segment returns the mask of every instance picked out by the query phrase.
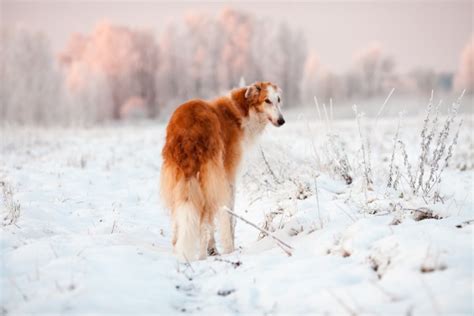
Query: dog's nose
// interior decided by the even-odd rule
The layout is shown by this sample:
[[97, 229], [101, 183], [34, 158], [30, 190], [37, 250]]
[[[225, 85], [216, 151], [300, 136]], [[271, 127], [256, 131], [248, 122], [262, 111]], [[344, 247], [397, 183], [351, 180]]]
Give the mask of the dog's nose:
[[285, 122], [284, 118], [282, 117], [280, 117], [277, 122], [279, 126], [282, 126]]

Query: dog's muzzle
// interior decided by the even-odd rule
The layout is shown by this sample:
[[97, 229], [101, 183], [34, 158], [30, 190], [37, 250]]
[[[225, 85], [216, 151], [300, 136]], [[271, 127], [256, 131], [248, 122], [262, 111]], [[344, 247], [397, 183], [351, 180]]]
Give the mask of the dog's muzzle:
[[285, 122], [284, 118], [281, 116], [280, 116], [277, 121], [277, 125], [278, 127], [282, 126]]

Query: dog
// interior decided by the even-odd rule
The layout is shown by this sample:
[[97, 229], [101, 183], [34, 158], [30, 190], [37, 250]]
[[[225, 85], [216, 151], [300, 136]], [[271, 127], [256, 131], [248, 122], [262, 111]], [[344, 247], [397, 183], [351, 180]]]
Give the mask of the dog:
[[170, 211], [172, 226], [172, 240], [173, 250], [180, 261], [191, 261], [204, 259], [209, 255], [217, 254], [214, 236], [215, 218], [219, 221], [221, 243], [224, 254], [234, 252], [234, 233], [235, 221], [225, 208], [234, 209], [235, 184], [238, 168], [242, 158], [243, 150], [259, 136], [269, 122], [278, 128], [285, 123], [281, 110], [281, 89], [269, 82], [257, 82], [249, 86], [232, 90], [228, 96], [219, 97], [211, 101], [193, 99], [179, 106], [172, 115], [167, 127], [165, 144], [162, 151], [163, 162], [161, 172], [160, 187], [162, 200]]

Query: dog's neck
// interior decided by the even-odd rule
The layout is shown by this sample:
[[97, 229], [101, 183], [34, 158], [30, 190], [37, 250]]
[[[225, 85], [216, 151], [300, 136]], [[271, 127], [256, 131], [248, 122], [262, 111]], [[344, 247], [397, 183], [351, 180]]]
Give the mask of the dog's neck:
[[251, 109], [247, 99], [245, 97], [246, 88], [241, 88], [231, 91], [230, 97], [232, 100], [235, 107], [237, 107], [238, 111], [240, 115], [240, 125], [245, 135], [244, 142], [250, 144], [254, 142], [255, 140], [263, 131], [268, 122], [268, 120], [259, 116], [255, 111]]
[[244, 132], [245, 138], [245, 143], [250, 145], [254, 143], [260, 134], [261, 135], [264, 129], [268, 122], [268, 120], [264, 118], [259, 117], [253, 110], [250, 110], [248, 116], [243, 119], [241, 125]]
[[233, 104], [237, 109], [239, 113], [241, 120], [249, 115], [249, 109], [250, 107], [247, 99], [245, 98], [246, 88], [239, 88], [231, 91], [230, 94], [229, 98], [231, 99]]

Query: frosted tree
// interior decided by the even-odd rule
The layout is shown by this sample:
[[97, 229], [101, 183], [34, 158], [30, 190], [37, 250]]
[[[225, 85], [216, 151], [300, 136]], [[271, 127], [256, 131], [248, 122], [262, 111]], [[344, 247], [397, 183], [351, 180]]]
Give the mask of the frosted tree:
[[[71, 91], [80, 92], [89, 87], [88, 83], [91, 78], [100, 78], [106, 81], [105, 98], [109, 98], [112, 105], [108, 116], [116, 119], [120, 118], [120, 108], [125, 105], [130, 98], [139, 97], [144, 100], [150, 116], [155, 117], [158, 113], [156, 101], [156, 73], [158, 65], [158, 48], [151, 33], [143, 31], [138, 31], [125, 27], [115, 26], [103, 21], [96, 27], [90, 36], [76, 35], [72, 36], [67, 46], [59, 57], [67, 76], [67, 81]], [[104, 106], [101, 102], [97, 106]]]
[[159, 64], [158, 53], [158, 48], [153, 33], [149, 32], [142, 32], [134, 31], [135, 47], [133, 53], [134, 59], [132, 64], [130, 77], [133, 89], [136, 92], [134, 96], [128, 97], [130, 98], [137, 97], [143, 100], [144, 107], [148, 107], [148, 115], [151, 117], [156, 117], [159, 113], [159, 104], [156, 102], [157, 98], [156, 83], [157, 69]]
[[466, 92], [472, 94], [474, 93], [474, 37], [472, 37], [467, 44], [461, 54], [461, 56], [458, 70], [455, 76], [454, 86], [456, 90], [460, 91], [466, 89]]
[[185, 80], [186, 78], [187, 64], [186, 56], [184, 56], [185, 46], [184, 36], [176, 23], [170, 22], [165, 28], [160, 37], [159, 44], [159, 50], [160, 62], [157, 75], [156, 89], [158, 93], [158, 102], [163, 107], [172, 104], [176, 106], [178, 102], [183, 101], [187, 98], [188, 93]]
[[242, 76], [248, 82], [259, 80], [267, 80], [277, 82], [284, 91], [285, 102], [290, 105], [299, 102], [303, 71], [306, 58], [306, 46], [301, 33], [295, 31], [284, 24], [280, 25], [270, 20], [260, 20], [251, 15], [231, 9], [225, 9], [215, 18], [199, 13], [191, 13], [185, 16], [184, 23], [170, 23], [162, 34], [160, 42], [160, 60], [158, 86], [160, 93], [160, 101], [167, 106], [175, 106], [188, 98], [197, 97], [211, 97], [217, 94], [225, 93], [230, 89], [238, 86]]
[[157, 91], [160, 91], [160, 102], [168, 106], [175, 106], [188, 98], [197, 97], [210, 97], [214, 95], [224, 93], [230, 89], [238, 86], [242, 76], [249, 82], [260, 80], [267, 80], [276, 82], [283, 88], [285, 95], [285, 101], [289, 104], [298, 102], [306, 52], [304, 41], [301, 34], [284, 25], [280, 26], [268, 20], [260, 20], [251, 15], [234, 10], [225, 9], [215, 18], [199, 13], [191, 13], [186, 16], [183, 24], [170, 23], [160, 38], [160, 60]]
[[347, 73], [346, 73], [343, 79], [343, 83], [345, 92], [343, 96], [345, 98], [353, 98], [358, 97], [362, 94], [363, 90], [363, 83], [360, 77], [360, 74], [354, 70], [351, 70]]
[[392, 58], [385, 55], [379, 44], [372, 44], [367, 48], [355, 54], [352, 74], [360, 83], [359, 89], [361, 89], [360, 94], [365, 97], [371, 97], [382, 93], [389, 88], [387, 85], [393, 80], [392, 75], [393, 77], [394, 62]]
[[251, 81], [255, 78], [254, 71], [254, 64], [251, 46], [255, 28], [255, 19], [251, 16], [241, 12], [230, 9], [224, 9], [219, 15], [217, 21], [217, 26], [222, 32], [221, 36], [219, 58], [220, 64], [217, 75], [219, 80], [219, 90], [224, 90], [238, 86], [239, 81], [242, 76]]
[[434, 70], [427, 68], [417, 68], [410, 73], [410, 77], [414, 83], [414, 90], [425, 95], [429, 95], [432, 90], [437, 90], [438, 80], [437, 75]]
[[313, 101], [313, 97], [315, 96], [319, 97], [318, 92], [319, 85], [318, 81], [318, 77], [320, 73], [321, 67], [319, 57], [313, 52], [308, 55], [305, 63], [302, 81], [302, 85], [301, 90], [303, 103], [309, 104]]
[[281, 87], [285, 92], [285, 97], [288, 101], [288, 105], [296, 104], [300, 102], [300, 94], [301, 82], [303, 74], [303, 71], [306, 59], [306, 44], [301, 32], [295, 32], [291, 29], [290, 29], [286, 23], [282, 23], [279, 28], [278, 37], [276, 48], [283, 56], [282, 63], [279, 68], [280, 70], [279, 82]]
[[317, 95], [320, 100], [325, 103], [328, 104], [331, 98], [333, 99], [337, 97], [344, 98], [343, 88], [344, 88], [340, 78], [337, 74], [325, 69], [323, 69], [318, 77], [318, 84]]
[[246, 74], [246, 80], [250, 82], [256, 80], [268, 80], [276, 82], [282, 89], [284, 93], [284, 101], [288, 107], [300, 103], [303, 76], [306, 60], [306, 48], [305, 41], [301, 33], [290, 28], [285, 24], [277, 24], [270, 20], [256, 20], [251, 40], [251, 47], [252, 57], [248, 59]]
[[1, 121], [8, 122], [47, 124], [62, 119], [62, 107], [61, 80], [60, 75], [55, 67], [48, 39], [43, 34], [22, 29], [16, 29], [2, 28], [1, 32], [0, 59], [2, 64], [0, 70], [1, 83], [0, 88], [0, 105]]
[[204, 14], [194, 13], [190, 13], [185, 18], [185, 36], [188, 40], [186, 41], [189, 65], [190, 92], [192, 96], [205, 97], [209, 97], [217, 92], [218, 84], [217, 70], [219, 67], [219, 60], [223, 38], [221, 28], [217, 26], [216, 20]]

